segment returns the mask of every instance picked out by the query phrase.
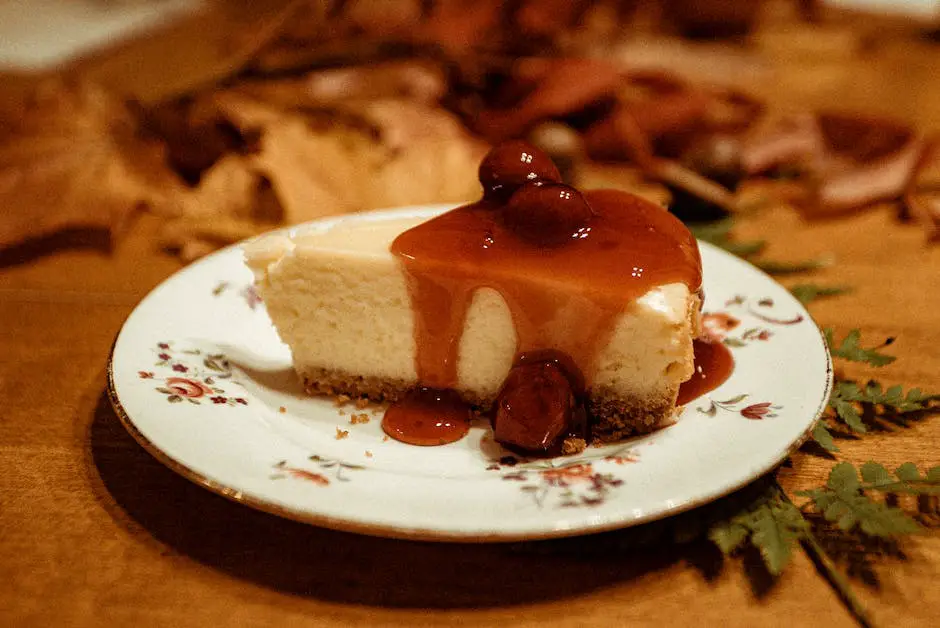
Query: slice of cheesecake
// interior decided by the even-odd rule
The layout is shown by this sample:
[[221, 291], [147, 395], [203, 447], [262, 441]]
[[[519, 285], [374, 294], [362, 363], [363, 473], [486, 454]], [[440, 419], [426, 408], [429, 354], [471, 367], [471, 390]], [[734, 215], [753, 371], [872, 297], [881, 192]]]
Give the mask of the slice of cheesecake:
[[[352, 218], [324, 231], [303, 232], [291, 239], [281, 235], [267, 236], [245, 247], [247, 260], [257, 279], [257, 286], [281, 338], [292, 350], [294, 366], [309, 392], [367, 397], [376, 401], [394, 401], [419, 384], [416, 368], [415, 314], [403, 265], [389, 250], [397, 236], [423, 222], [416, 218], [368, 220]], [[655, 287], [631, 302], [624, 302], [612, 332], [593, 365], [580, 367], [584, 373], [589, 410], [595, 419], [594, 438], [612, 440], [653, 429], [673, 416], [679, 385], [691, 377], [693, 370], [692, 340], [698, 329], [699, 300], [685, 284], [677, 282]], [[457, 352], [457, 380], [454, 389], [470, 402], [491, 406], [516, 357], [518, 338], [507, 302], [494, 288], [477, 289], [467, 312]], [[532, 287], [564, 293], [565, 286], [533, 276]]]
[[[485, 410], [497, 406], [496, 417], [519, 413], [520, 400], [532, 391], [509, 391], [508, 387], [532, 387], [554, 381], [564, 381], [588, 416], [586, 438], [606, 442], [653, 430], [673, 417], [680, 385], [693, 375], [693, 341], [699, 329], [701, 266], [695, 239], [664, 209], [627, 193], [608, 191], [579, 193], [553, 181], [549, 171], [537, 186], [512, 184], [512, 195], [491, 193], [481, 201], [427, 220], [393, 217], [349, 218], [325, 230], [302, 231], [292, 238], [274, 234], [245, 245], [246, 258], [275, 327], [292, 352], [294, 365], [309, 392], [397, 401], [419, 387], [456, 391], [463, 400]], [[564, 377], [554, 379], [530, 368], [533, 363], [552, 363]], [[566, 430], [559, 427], [531, 448], [549, 450], [548, 442]]]

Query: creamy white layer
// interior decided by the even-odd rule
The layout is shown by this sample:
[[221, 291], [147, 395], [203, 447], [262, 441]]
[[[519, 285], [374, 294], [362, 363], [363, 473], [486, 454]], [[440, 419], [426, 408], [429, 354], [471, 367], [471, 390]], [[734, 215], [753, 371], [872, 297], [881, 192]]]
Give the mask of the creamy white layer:
[[[422, 219], [393, 219], [382, 221], [342, 221], [326, 231], [312, 231], [290, 238], [274, 234], [245, 245], [246, 261], [255, 274], [257, 286], [281, 338], [292, 350], [295, 368], [302, 374], [322, 369], [393, 381], [416, 382], [414, 317], [402, 265], [388, 250], [397, 235], [419, 223]], [[676, 283], [655, 288], [633, 303], [625, 303], [608, 343], [600, 352], [594, 365], [580, 365], [590, 390], [627, 398], [660, 398], [674, 395], [679, 384], [693, 374], [692, 338], [697, 327], [697, 300], [684, 284]], [[458, 389], [484, 399], [494, 397], [507, 374], [516, 350], [516, 335], [507, 304], [494, 289], [479, 288], [469, 310], [459, 348]], [[540, 278], [531, 278], [549, 290], [566, 292], [572, 288]], [[559, 329], [579, 322], [559, 320]]]

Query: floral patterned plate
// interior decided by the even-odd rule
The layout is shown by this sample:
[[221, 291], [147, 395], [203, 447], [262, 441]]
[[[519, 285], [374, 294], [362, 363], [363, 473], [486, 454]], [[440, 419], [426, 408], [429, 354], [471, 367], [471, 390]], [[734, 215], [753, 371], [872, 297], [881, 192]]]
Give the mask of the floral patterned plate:
[[[380, 408], [339, 407], [330, 399], [305, 397], [291, 367], [290, 353], [274, 331], [237, 246], [216, 253], [174, 275], [145, 298], [128, 319], [114, 345], [109, 372], [110, 397], [124, 425], [147, 450], [180, 474], [233, 500], [286, 517], [328, 527], [385, 536], [437, 540], [496, 541], [567, 536], [624, 527], [678, 513], [731, 492], [773, 468], [806, 438], [827, 401], [831, 384], [830, 358], [821, 334], [802, 306], [781, 286], [746, 263], [707, 244], [702, 244], [706, 295], [705, 328], [731, 348], [737, 364], [731, 377], [712, 393], [687, 405], [676, 424], [652, 434], [616, 445], [592, 448], [577, 456], [533, 461], [513, 457], [492, 442], [490, 428], [481, 420], [462, 441], [441, 447], [419, 448], [383, 438]], [[339, 220], [378, 221], [408, 215], [432, 216], [445, 208], [437, 206], [368, 213], [314, 223], [294, 229], [322, 229]]]

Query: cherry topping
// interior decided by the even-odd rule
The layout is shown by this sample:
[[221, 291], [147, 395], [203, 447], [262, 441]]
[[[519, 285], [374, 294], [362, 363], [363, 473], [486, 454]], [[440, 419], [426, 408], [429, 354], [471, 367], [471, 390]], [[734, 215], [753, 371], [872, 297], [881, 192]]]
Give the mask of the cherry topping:
[[562, 370], [552, 362], [521, 364], [513, 368], [505, 381], [498, 397], [496, 411], [493, 421], [496, 440], [502, 444], [533, 452], [546, 452], [569, 432], [577, 405], [576, 399], [570, 383]]
[[500, 144], [492, 149], [484, 158], [480, 166], [478, 176], [484, 190], [484, 197], [488, 199], [506, 199], [521, 186], [527, 183], [561, 182], [561, 175], [549, 156], [537, 148], [521, 140], [515, 140]]
[[568, 185], [558, 183], [526, 184], [513, 194], [502, 211], [503, 222], [520, 237], [534, 243], [545, 246], [557, 246], [569, 241], [585, 228], [595, 213], [579, 191]]

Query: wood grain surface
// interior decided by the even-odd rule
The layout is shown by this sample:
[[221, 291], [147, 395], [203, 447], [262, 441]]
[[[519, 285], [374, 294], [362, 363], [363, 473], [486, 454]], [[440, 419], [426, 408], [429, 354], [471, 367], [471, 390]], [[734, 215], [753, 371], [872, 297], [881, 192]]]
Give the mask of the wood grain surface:
[[[0, 253], [0, 626], [274, 626], [551, 625], [852, 626], [855, 622], [806, 556], [800, 553], [778, 581], [769, 583], [747, 560], [724, 560], [707, 541], [610, 552], [557, 542], [480, 546], [392, 541], [318, 529], [260, 513], [210, 494], [160, 465], [124, 431], [105, 397], [105, 369], [109, 348], [124, 319], [145, 294], [180, 266], [153, 247], [154, 221], [144, 218], [128, 237], [111, 250], [99, 233], [77, 232]], [[883, 206], [837, 220], [810, 224], [788, 209], [766, 210], [743, 222], [740, 235], [770, 240], [768, 256], [785, 260], [832, 253], [836, 264], [811, 276], [814, 282], [852, 285], [854, 292], [810, 305], [817, 322], [843, 333], [858, 326], [871, 344], [896, 335], [891, 351], [899, 360], [880, 370], [846, 366], [845, 375], [940, 390], [940, 245], [927, 246], [922, 228], [897, 222], [894, 207]], [[789, 57], [756, 79], [755, 89], [797, 103], [868, 106], [934, 129], [940, 128], [940, 52], [926, 42], [893, 42], [863, 61], [833, 65], [812, 57]], [[905, 557], [871, 557], [849, 547], [840, 566], [871, 562], [851, 583], [878, 625], [940, 625], [940, 600], [935, 592], [940, 572], [940, 536], [934, 531], [904, 544]], [[873, 459], [892, 467], [909, 460], [922, 467], [940, 464], [940, 415], [840, 442], [838, 459], [859, 463]], [[834, 459], [802, 451], [778, 475], [787, 492], [823, 483]]]

